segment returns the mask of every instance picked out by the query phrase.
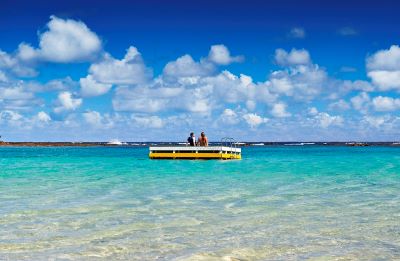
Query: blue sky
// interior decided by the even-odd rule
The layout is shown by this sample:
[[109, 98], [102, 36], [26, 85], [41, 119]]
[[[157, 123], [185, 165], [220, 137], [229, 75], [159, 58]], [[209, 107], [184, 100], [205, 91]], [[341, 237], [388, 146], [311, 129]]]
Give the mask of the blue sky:
[[3, 1], [0, 5], [0, 132], [4, 140], [64, 141], [106, 141], [112, 139], [132, 141], [184, 140], [190, 131], [205, 131], [212, 141], [227, 136], [250, 141], [346, 141], [355, 140], [378, 141], [399, 140], [400, 114], [400, 49], [398, 45], [400, 18], [396, 13], [400, 4], [395, 1], [323, 1], [195, 1], [149, 1], [70, 1], [61, 4], [48, 1]]

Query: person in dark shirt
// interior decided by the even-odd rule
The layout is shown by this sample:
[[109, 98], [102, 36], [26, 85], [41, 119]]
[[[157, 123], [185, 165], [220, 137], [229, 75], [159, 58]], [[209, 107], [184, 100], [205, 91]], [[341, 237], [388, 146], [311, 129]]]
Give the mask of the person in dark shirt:
[[187, 140], [190, 146], [196, 146], [196, 140], [195, 136], [193, 132], [191, 132], [190, 135]]

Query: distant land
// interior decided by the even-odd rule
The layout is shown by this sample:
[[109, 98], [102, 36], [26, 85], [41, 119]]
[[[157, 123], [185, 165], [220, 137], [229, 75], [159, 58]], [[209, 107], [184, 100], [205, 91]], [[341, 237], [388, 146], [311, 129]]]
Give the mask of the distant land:
[[[181, 142], [155, 142], [151, 141], [147, 142], [12, 142], [0, 141], [0, 147], [90, 147], [101, 146], [114, 147], [118, 146], [135, 147], [159, 146], [178, 145], [186, 145]], [[400, 142], [360, 142], [351, 141], [347, 142], [237, 142], [231, 146], [243, 147], [250, 146], [391, 146], [400, 147]], [[210, 146], [216, 146], [221, 145], [221, 142], [210, 142]]]

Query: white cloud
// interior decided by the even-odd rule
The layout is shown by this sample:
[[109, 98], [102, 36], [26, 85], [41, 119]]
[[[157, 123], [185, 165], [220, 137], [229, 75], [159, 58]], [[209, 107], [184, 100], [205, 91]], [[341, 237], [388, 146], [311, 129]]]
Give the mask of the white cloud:
[[57, 101], [58, 105], [58, 106], [54, 108], [54, 112], [56, 113], [60, 113], [66, 111], [76, 110], [82, 103], [82, 99], [78, 98], [73, 98], [73, 97], [72, 93], [71, 93], [67, 91], [59, 93]]
[[[118, 121], [121, 121], [121, 118], [117, 115], [111, 115], [107, 113], [103, 114], [103, 115], [99, 112], [91, 110], [89, 110], [81, 114], [85, 122], [89, 124], [91, 127], [95, 127], [95, 129], [109, 129], [115, 126]], [[127, 119], [125, 119], [121, 122], [127, 123]]]
[[70, 90], [76, 87], [77, 87], [78, 83], [71, 79], [69, 76], [62, 79], [55, 79], [48, 82], [44, 85], [42, 90], [36, 90], [39, 91], [53, 91]]
[[135, 123], [142, 127], [149, 128], [157, 128], [155, 129], [163, 128], [165, 124], [165, 123], [160, 117], [156, 116], [137, 116], [133, 115], [132, 118]]
[[9, 110], [4, 110], [0, 112], [0, 123], [3, 122], [8, 122], [13, 121], [15, 122], [20, 120], [23, 119], [23, 116], [17, 112]]
[[[47, 61], [64, 63], [91, 60], [101, 51], [101, 41], [97, 35], [93, 32], [82, 22], [69, 19], [65, 20], [52, 15], [48, 24], [47, 23], [48, 30], [40, 35], [39, 49], [36, 50], [38, 56], [42, 59]], [[25, 52], [26, 53], [33, 57], [32, 52], [27, 46], [24, 46]]]
[[234, 110], [230, 109], [225, 109], [220, 116], [220, 118], [221, 122], [225, 124], [234, 125], [240, 122], [239, 118], [237, 114]]
[[343, 125], [344, 119], [340, 116], [333, 116], [325, 112], [319, 112], [315, 117], [315, 119], [319, 125], [319, 126], [323, 128], [327, 128], [331, 126], [339, 126]]
[[371, 71], [378, 70], [396, 71], [399, 70], [400, 66], [400, 47], [397, 45], [392, 45], [389, 49], [377, 51], [376, 53], [371, 56], [367, 58], [367, 69]]
[[291, 68], [288, 70], [275, 71], [271, 73], [268, 84], [271, 92], [283, 95], [290, 96], [297, 100], [311, 100], [322, 92], [323, 86], [328, 84], [328, 77], [325, 71], [320, 69], [317, 65], [312, 65], [308, 66], [301, 66], [298, 68]]
[[400, 100], [399, 98], [393, 99], [395, 98], [379, 96], [377, 97], [376, 97], [372, 100], [372, 104], [375, 110], [378, 111], [392, 111], [399, 110], [400, 108]]
[[223, 65], [227, 65], [234, 62], [241, 62], [245, 59], [244, 58], [243, 56], [231, 56], [229, 49], [224, 45], [220, 44], [221, 45], [215, 45], [211, 46], [208, 57], [208, 60], [216, 64]]
[[325, 112], [319, 112], [317, 108], [313, 107], [311, 107], [310, 109], [309, 107], [307, 114], [311, 116], [311, 121], [316, 125], [325, 129], [331, 126], [341, 126], [343, 125], [344, 119], [340, 116], [333, 116]]
[[195, 62], [190, 55], [187, 54], [174, 61], [167, 63], [163, 71], [164, 76], [169, 77], [188, 77], [203, 76], [207, 76], [212, 75], [215, 69], [213, 65], [209, 63], [205, 62]]
[[33, 77], [37, 75], [37, 73], [33, 67], [24, 64], [18, 59], [0, 50], [0, 70], [5, 70], [1, 73], [3, 73], [5, 79], [6, 74], [11, 74], [12, 76], [23, 77]]
[[302, 50], [292, 49], [288, 54], [288, 52], [282, 49], [277, 49], [275, 52], [275, 60], [278, 65], [283, 66], [307, 65], [311, 63], [311, 61], [309, 53], [307, 50], [301, 49]]
[[0, 108], [4, 108], [10, 110], [28, 110], [35, 106], [42, 105], [42, 101], [36, 98], [33, 93], [29, 91], [23, 86], [7, 87], [0, 87]]
[[269, 121], [269, 119], [268, 118], [264, 118], [254, 113], [247, 113], [242, 116], [243, 118], [252, 129], [256, 128], [260, 125]]
[[368, 110], [370, 99], [369, 95], [365, 92], [361, 92], [356, 96], [352, 97], [350, 100], [354, 108], [355, 109], [360, 112], [362, 113], [366, 113]]
[[[122, 60], [115, 59], [108, 54], [105, 55], [102, 61], [92, 64], [89, 69], [92, 79], [96, 81], [101, 84], [113, 84], [121, 85], [130, 84], [142, 84], [148, 81], [152, 76], [152, 71], [148, 68], [147, 68], [143, 62], [141, 55], [135, 47], [131, 46], [130, 45], [125, 56]], [[104, 90], [107, 88], [103, 85], [100, 89]], [[92, 84], [96, 84], [93, 81]]]
[[373, 83], [377, 85], [381, 90], [385, 91], [393, 89], [400, 89], [400, 70], [398, 71], [385, 71], [381, 70], [383, 71], [372, 71], [368, 72], [368, 76], [372, 79]]
[[382, 126], [388, 119], [388, 117], [386, 116], [364, 116], [363, 119], [366, 122], [371, 126], [378, 128]]
[[308, 109], [308, 114], [312, 116], [316, 116], [318, 113], [318, 109], [316, 107], [312, 107]]
[[340, 110], [344, 111], [345, 110], [349, 110], [350, 108], [350, 106], [348, 102], [342, 99], [339, 100], [335, 102], [330, 103], [328, 106], [329, 109], [332, 110]]
[[14, 87], [10, 88], [0, 88], [0, 99], [5, 100], [29, 100], [33, 98], [33, 93], [29, 92], [25, 90], [21, 87]]
[[379, 87], [383, 91], [394, 89], [400, 90], [400, 47], [397, 45], [392, 45], [389, 49], [385, 50], [381, 50], [377, 52], [371, 56], [366, 59], [368, 75], [371, 79], [373, 83]]
[[306, 34], [304, 28], [299, 27], [295, 27], [291, 29], [288, 35], [291, 38], [298, 38], [300, 39], [305, 38]]
[[37, 52], [33, 47], [26, 43], [22, 43], [18, 46], [16, 58], [17, 57], [20, 60], [25, 62], [29, 62], [33, 61], [39, 57], [36, 56], [38, 56]]
[[43, 122], [47, 123], [51, 121], [51, 117], [45, 112], [44, 111], [40, 111], [36, 116], [37, 121], [42, 122]]
[[282, 49], [277, 49], [275, 53], [275, 60], [277, 64], [286, 67], [282, 70], [274, 71], [270, 74], [268, 81], [265, 83], [268, 85], [271, 92], [276, 94], [290, 96], [299, 101], [308, 101], [313, 99], [324, 91], [328, 92], [328, 87], [335, 84], [328, 76], [325, 70], [318, 67], [318, 65], [312, 63], [309, 54], [307, 50], [300, 50], [292, 49], [289, 53]]
[[353, 91], [354, 90], [358, 91], [371, 92], [375, 90], [374, 86], [369, 82], [368, 81], [358, 80], [352, 81], [346, 80], [338, 84], [342, 85], [340, 86], [344, 91], [345, 92]]
[[[170, 100], [180, 95], [184, 92], [183, 88], [158, 88], [138, 87], [132, 88], [121, 86], [116, 89], [114, 98], [113, 103], [114, 110], [119, 111], [128, 111], [141, 112], [152, 113], [160, 111], [167, 108], [170, 104]], [[180, 96], [184, 98], [184, 95]]]
[[271, 110], [271, 114], [275, 117], [282, 118], [286, 117], [290, 117], [291, 115], [292, 114], [286, 111], [287, 105], [284, 103], [281, 102], [279, 103], [274, 104]]
[[6, 76], [4, 72], [0, 71], [0, 83], [3, 82], [8, 82], [9, 80], [7, 76]]
[[102, 117], [100, 113], [96, 111], [86, 111], [88, 112], [84, 112], [83, 115], [84, 120], [91, 125], [97, 126], [101, 124]]
[[81, 91], [81, 95], [84, 97], [97, 96], [102, 95], [106, 93], [111, 89], [112, 85], [113, 84], [101, 83], [100, 83], [94, 80], [92, 75], [89, 75], [85, 78], [81, 78], [80, 81]]

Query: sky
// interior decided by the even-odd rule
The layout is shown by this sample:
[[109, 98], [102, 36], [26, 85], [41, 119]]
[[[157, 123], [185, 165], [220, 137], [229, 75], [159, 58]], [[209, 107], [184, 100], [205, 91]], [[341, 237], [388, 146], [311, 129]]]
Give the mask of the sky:
[[232, 137], [240, 141], [400, 141], [400, 21], [398, 1], [316, 1], [310, 0], [248, 1], [179, 1], [37, 1], [3, 0], [0, 4], [0, 134], [5, 141], [105, 141], [116, 139], [123, 141], [185, 141], [190, 132], [205, 132], [211, 141], [217, 141], [224, 137]]

